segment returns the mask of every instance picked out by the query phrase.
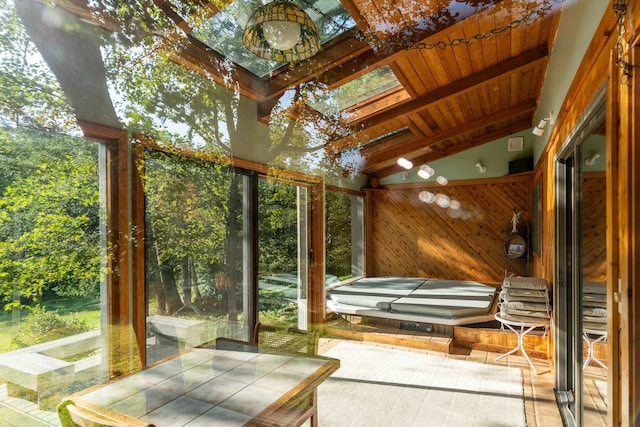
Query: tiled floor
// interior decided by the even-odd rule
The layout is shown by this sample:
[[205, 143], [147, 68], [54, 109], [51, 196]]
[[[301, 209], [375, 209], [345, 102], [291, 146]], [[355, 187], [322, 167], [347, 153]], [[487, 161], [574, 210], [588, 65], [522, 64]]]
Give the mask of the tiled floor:
[[[410, 349], [413, 351], [436, 356], [446, 357], [482, 363], [516, 367], [521, 368], [523, 372], [525, 404], [525, 411], [528, 427], [559, 427], [563, 426], [556, 402], [553, 388], [554, 384], [553, 373], [549, 364], [543, 360], [537, 359], [532, 359], [540, 375], [535, 374], [530, 368], [524, 357], [510, 355], [496, 362], [495, 358], [500, 354], [482, 351], [461, 349], [456, 349], [450, 354], [441, 352], [416, 349]], [[341, 339], [327, 338], [321, 338], [318, 353], [322, 354], [338, 343]], [[391, 345], [370, 343], [370, 345], [383, 346], [389, 348], [395, 348]], [[588, 424], [597, 426], [599, 424]], [[406, 351], [406, 347], [401, 348]]]
[[[508, 356], [496, 362], [495, 358], [500, 354], [489, 352], [454, 348], [451, 353], [402, 347], [404, 351], [408, 350], [436, 356], [452, 358], [489, 364], [517, 367], [522, 369], [524, 382], [525, 412], [528, 427], [561, 427], [562, 423], [554, 395], [554, 379], [551, 367], [546, 361], [539, 359], [532, 359], [540, 375], [535, 374], [530, 368], [526, 360], [521, 356]], [[606, 408], [602, 394], [607, 392], [600, 388], [603, 380], [606, 384], [606, 371], [601, 368], [589, 367], [585, 373], [585, 425], [592, 427], [606, 426]], [[54, 412], [38, 411], [36, 405], [22, 400], [7, 397], [5, 387], [0, 387], [0, 414], [4, 404], [14, 408], [20, 407], [19, 415], [24, 418], [8, 425], [21, 426], [58, 425], [57, 416]], [[342, 340], [334, 338], [320, 338], [319, 354], [323, 354]], [[369, 343], [367, 344], [395, 348], [392, 345]]]

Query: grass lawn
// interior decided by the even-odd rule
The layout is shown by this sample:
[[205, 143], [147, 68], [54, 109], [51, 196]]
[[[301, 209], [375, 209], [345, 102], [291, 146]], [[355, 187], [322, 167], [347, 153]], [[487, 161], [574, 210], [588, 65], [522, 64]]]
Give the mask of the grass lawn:
[[[96, 299], [77, 298], [73, 299], [65, 298], [58, 299], [42, 302], [48, 311], [57, 311], [63, 317], [75, 316], [79, 319], [85, 321], [92, 329], [100, 327], [100, 301]], [[13, 322], [11, 311], [0, 311], [0, 354], [6, 352], [17, 349], [17, 347], [12, 341], [14, 336], [17, 336], [20, 332], [20, 324]], [[29, 310], [25, 309], [20, 312], [22, 321], [29, 315]]]

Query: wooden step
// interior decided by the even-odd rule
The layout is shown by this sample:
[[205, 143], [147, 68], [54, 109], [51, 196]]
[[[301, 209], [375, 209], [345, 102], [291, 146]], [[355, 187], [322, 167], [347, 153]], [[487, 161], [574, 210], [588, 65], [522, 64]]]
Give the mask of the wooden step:
[[449, 353], [453, 350], [453, 339], [449, 337], [436, 334], [418, 333], [412, 333], [407, 331], [395, 329], [389, 330], [358, 325], [346, 325], [326, 324], [324, 331], [324, 336], [349, 339], [358, 341], [371, 342], [390, 345]]

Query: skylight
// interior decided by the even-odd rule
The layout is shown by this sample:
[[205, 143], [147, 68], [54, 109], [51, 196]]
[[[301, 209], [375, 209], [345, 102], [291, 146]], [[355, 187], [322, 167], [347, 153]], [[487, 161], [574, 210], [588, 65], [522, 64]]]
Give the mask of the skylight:
[[364, 143], [359, 146], [361, 148], [367, 146], [372, 145], [378, 142], [391, 137], [398, 134], [408, 131], [410, 129], [407, 127], [403, 127], [379, 136]]
[[322, 95], [317, 100], [310, 102], [309, 106], [326, 115], [335, 114], [366, 100], [374, 97], [394, 88], [398, 87], [400, 83], [389, 66], [383, 66]]
[[[195, 28], [191, 35], [227, 58], [261, 78], [268, 75], [285, 64], [283, 63], [265, 60], [257, 57], [246, 49], [242, 43], [242, 37], [245, 25], [251, 14], [264, 3], [256, 0], [236, 0], [222, 11]], [[314, 22], [319, 32], [322, 44], [327, 42], [355, 27], [355, 23], [338, 0], [291, 0], [306, 11]]]

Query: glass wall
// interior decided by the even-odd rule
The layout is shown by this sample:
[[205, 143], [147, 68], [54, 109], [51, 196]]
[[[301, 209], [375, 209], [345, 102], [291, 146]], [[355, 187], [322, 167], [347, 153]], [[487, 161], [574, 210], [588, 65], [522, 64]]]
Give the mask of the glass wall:
[[101, 178], [102, 147], [96, 141], [5, 123], [0, 129], [0, 293], [3, 308], [0, 312], [0, 398], [7, 399], [6, 409], [0, 412], [0, 425], [17, 420], [24, 425], [33, 425], [24, 409], [53, 412], [62, 397], [107, 379], [107, 341], [102, 338], [101, 329], [107, 317], [105, 283], [106, 240], [104, 206], [101, 202], [101, 191], [104, 182]]
[[159, 151], [147, 150], [145, 157], [142, 177], [145, 197], [145, 259], [147, 306], [146, 331], [147, 341], [147, 364], [183, 350], [212, 340], [219, 336], [247, 340], [251, 337], [247, 310], [251, 293], [250, 266], [245, 265], [244, 256], [253, 244], [249, 238], [251, 225], [246, 209], [252, 202], [247, 203], [251, 185], [249, 176], [220, 163], [198, 160], [184, 156], [172, 155]]
[[329, 287], [349, 278], [364, 275], [364, 232], [363, 209], [363, 197], [335, 189], [327, 189], [325, 196], [325, 220], [326, 224], [325, 237], [326, 265], [325, 286]]
[[[0, 312], [0, 400], [14, 402], [17, 409], [0, 410], [0, 425], [58, 425], [55, 407], [62, 396], [219, 336], [248, 340], [256, 320], [278, 319], [305, 328], [311, 282], [309, 254], [314, 253], [319, 270], [322, 250], [312, 251], [308, 230], [313, 214], [307, 185], [323, 186], [325, 181], [354, 188], [358, 170], [345, 175], [339, 162], [323, 148], [332, 130], [342, 131], [338, 117], [299, 116], [292, 121], [290, 111], [304, 93], [284, 92], [269, 121], [256, 119], [260, 101], [173, 61], [180, 43], [173, 21], [145, 2], [88, 2], [68, 8], [68, 2], [8, 1], [0, 13], [0, 290], [4, 310]], [[329, 272], [342, 278], [354, 274], [354, 234], [346, 249], [335, 247], [335, 259], [350, 258], [344, 273]], [[237, 68], [226, 60], [216, 70], [232, 80]], [[346, 215], [353, 219], [354, 198], [343, 202]], [[354, 233], [354, 220], [350, 219], [337, 234]]]
[[108, 268], [108, 219], [105, 208], [107, 179], [106, 147], [97, 141], [82, 137], [74, 115], [56, 78], [43, 59], [10, 1], [0, 12], [0, 302], [0, 426], [26, 426], [59, 424], [55, 409], [63, 396], [107, 380], [109, 368], [109, 348], [106, 336], [108, 312], [107, 277], [112, 273]]
[[307, 329], [306, 315], [307, 311], [308, 271], [307, 188], [290, 183], [266, 179], [260, 181], [258, 194], [259, 276], [258, 319], [261, 323], [283, 327], [292, 326]]

